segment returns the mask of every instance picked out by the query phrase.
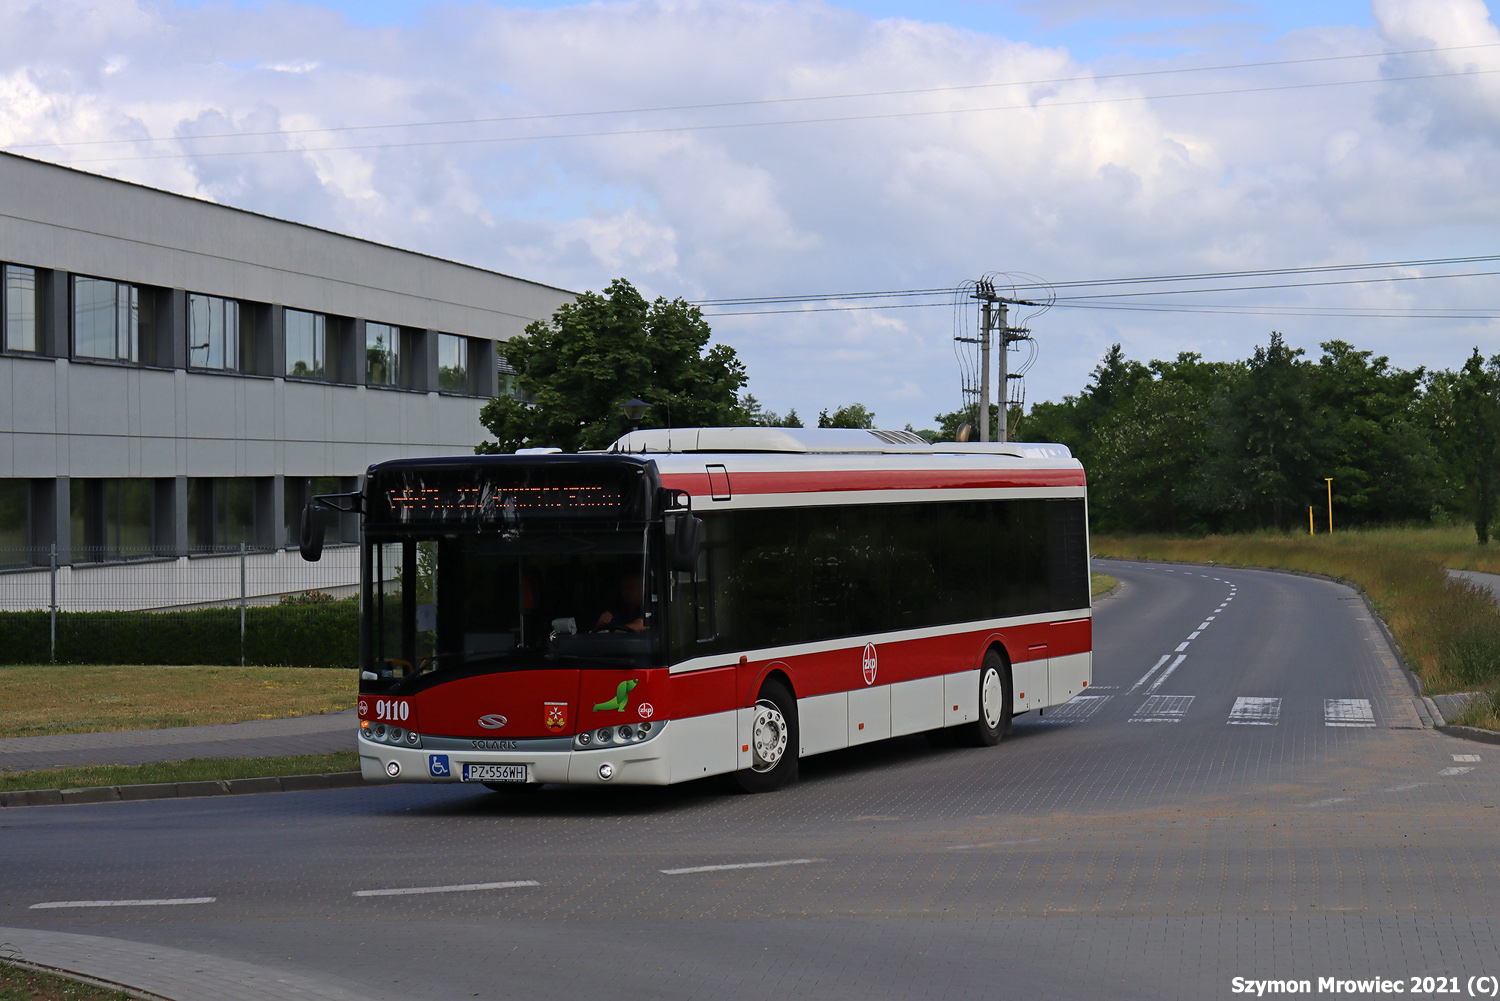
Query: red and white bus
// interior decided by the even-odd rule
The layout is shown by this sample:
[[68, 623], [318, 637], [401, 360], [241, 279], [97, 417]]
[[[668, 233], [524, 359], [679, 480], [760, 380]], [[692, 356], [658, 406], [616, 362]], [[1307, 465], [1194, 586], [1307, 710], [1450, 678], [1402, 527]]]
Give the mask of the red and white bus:
[[[397, 460], [370, 467], [361, 493], [323, 498], [319, 504], [362, 513], [363, 557], [359, 750], [364, 778], [375, 781], [481, 782], [500, 790], [550, 783], [659, 785], [731, 773], [747, 791], [772, 790], [796, 778], [799, 758], [900, 735], [948, 728], [972, 744], [993, 745], [1008, 733], [1013, 715], [1067, 702], [1091, 683], [1091, 605], [1084, 470], [1062, 445], [928, 443], [906, 432], [823, 429], [725, 428], [635, 431], [601, 454], [530, 450], [513, 455]], [[319, 514], [305, 518], [304, 555], [317, 558]]]

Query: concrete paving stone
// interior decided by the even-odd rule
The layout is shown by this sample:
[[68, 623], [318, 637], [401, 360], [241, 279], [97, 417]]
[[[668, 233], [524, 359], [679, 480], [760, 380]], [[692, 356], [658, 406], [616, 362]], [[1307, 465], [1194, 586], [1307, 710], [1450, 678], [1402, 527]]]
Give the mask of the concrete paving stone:
[[81, 788], [65, 789], [60, 791], [61, 801], [66, 804], [87, 804], [117, 801], [121, 798], [119, 789], [113, 786], [98, 786]]

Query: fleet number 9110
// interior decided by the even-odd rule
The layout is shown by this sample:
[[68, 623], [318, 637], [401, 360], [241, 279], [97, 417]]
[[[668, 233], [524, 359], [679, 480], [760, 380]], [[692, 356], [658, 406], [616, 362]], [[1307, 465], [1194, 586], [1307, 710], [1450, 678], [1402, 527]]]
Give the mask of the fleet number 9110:
[[406, 721], [410, 715], [410, 704], [404, 700], [378, 699], [374, 701], [375, 713], [375, 718], [380, 721]]

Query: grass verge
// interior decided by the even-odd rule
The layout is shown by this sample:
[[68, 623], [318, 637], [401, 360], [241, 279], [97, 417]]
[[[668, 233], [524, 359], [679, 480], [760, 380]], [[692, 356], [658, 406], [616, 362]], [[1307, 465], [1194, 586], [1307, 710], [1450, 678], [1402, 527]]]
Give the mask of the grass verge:
[[1383, 529], [1309, 536], [1262, 533], [1194, 539], [1153, 536], [1094, 536], [1094, 555], [1292, 569], [1349, 580], [1365, 590], [1402, 649], [1408, 663], [1422, 678], [1425, 691], [1432, 693], [1488, 690], [1488, 715], [1476, 704], [1472, 710], [1494, 728], [1495, 693], [1500, 692], [1500, 609], [1488, 590], [1446, 577], [1444, 565], [1500, 573], [1500, 554], [1469, 544], [1460, 545], [1456, 529]]
[[73, 767], [11, 772], [0, 771], [0, 792], [40, 789], [60, 789], [105, 786], [197, 781], [354, 771], [359, 769], [358, 753], [352, 750], [344, 752], [277, 757], [194, 759], [138, 765], [108, 765]]
[[353, 707], [358, 684], [356, 671], [335, 669], [254, 667], [27, 665], [0, 667], [0, 690], [5, 691], [5, 712], [0, 715], [0, 737], [160, 728], [326, 713]]
[[1109, 591], [1118, 585], [1118, 580], [1111, 576], [1096, 572], [1091, 572], [1091, 597], [1096, 597]]
[[34, 970], [0, 960], [0, 1001], [130, 1001], [130, 995], [122, 991], [96, 986], [53, 973]]

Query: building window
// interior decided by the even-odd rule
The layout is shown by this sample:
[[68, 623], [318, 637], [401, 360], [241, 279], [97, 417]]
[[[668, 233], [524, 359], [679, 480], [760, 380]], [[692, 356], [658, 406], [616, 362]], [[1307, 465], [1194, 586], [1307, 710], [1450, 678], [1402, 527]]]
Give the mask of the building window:
[[458, 393], [470, 393], [468, 357], [468, 339], [463, 336], [439, 333], [438, 338], [438, 357], [439, 387], [442, 391]]
[[6, 350], [32, 352], [38, 351], [38, 298], [37, 277], [35, 269], [13, 265], [4, 265], [4, 330], [3, 345]]
[[285, 312], [285, 336], [286, 354], [285, 375], [294, 377], [322, 379], [327, 378], [327, 316], [288, 308]]
[[73, 479], [70, 483], [71, 541], [75, 559], [81, 562], [98, 562], [153, 555], [154, 513], [154, 482], [148, 479]]
[[188, 526], [189, 544], [194, 552], [221, 552], [237, 550], [242, 542], [253, 549], [255, 542], [255, 481], [247, 478], [190, 478], [188, 482]]
[[[285, 544], [290, 547], [298, 546], [300, 539], [301, 519], [306, 505], [313, 496], [343, 492], [346, 488], [339, 477], [288, 477], [284, 481], [284, 516]], [[342, 528], [345, 519], [336, 512], [326, 511], [325, 516], [325, 542], [358, 541], [357, 532], [352, 532], [350, 538], [344, 539]]]
[[2, 479], [0, 483], [0, 566], [24, 565], [32, 561], [27, 549], [30, 541], [30, 481], [25, 479]]
[[240, 335], [241, 331], [240, 305], [237, 301], [212, 296], [192, 294], [188, 296], [189, 306], [189, 366], [197, 368], [230, 371], [238, 371], [241, 367]]
[[135, 362], [140, 361], [141, 295], [137, 286], [106, 280], [74, 276], [73, 282], [73, 318], [74, 352], [77, 356]]
[[367, 322], [365, 326], [366, 332], [366, 363], [365, 382], [370, 385], [401, 386], [400, 359], [401, 332], [399, 327], [380, 323]]
[[497, 373], [496, 395], [512, 397], [522, 402], [529, 402], [528, 394], [523, 392], [519, 384], [519, 374], [503, 355], [496, 355]]

